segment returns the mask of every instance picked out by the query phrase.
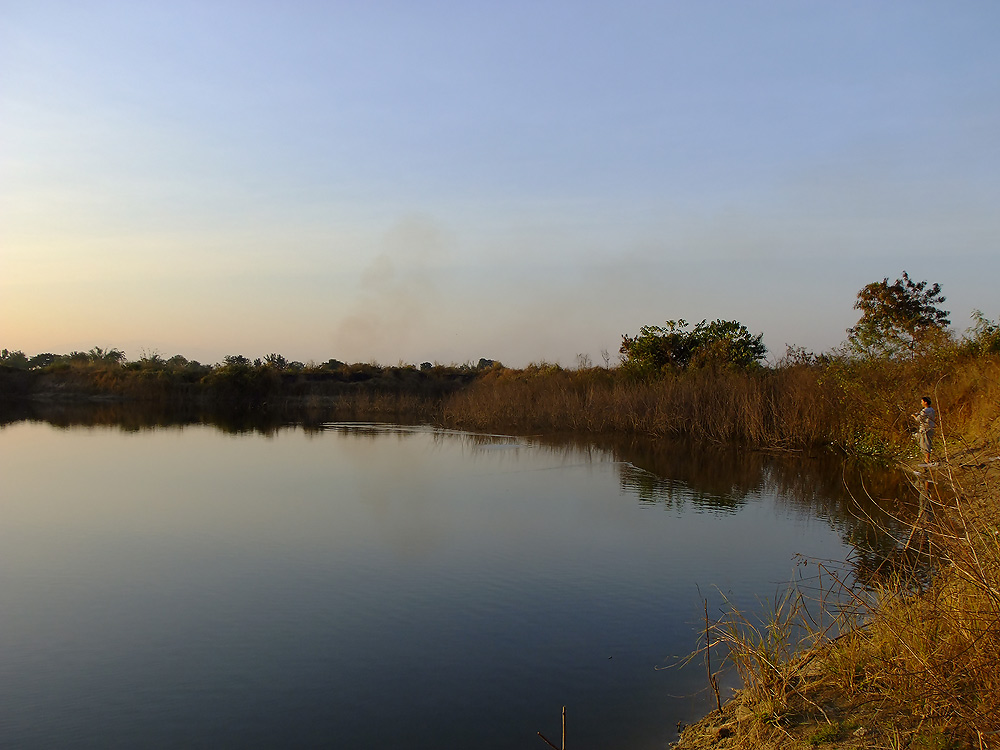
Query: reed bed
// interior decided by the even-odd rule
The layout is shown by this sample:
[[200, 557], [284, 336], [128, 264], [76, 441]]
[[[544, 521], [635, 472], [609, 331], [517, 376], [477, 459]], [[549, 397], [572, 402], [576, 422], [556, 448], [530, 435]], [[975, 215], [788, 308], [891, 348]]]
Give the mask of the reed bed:
[[826, 439], [836, 415], [818, 395], [816, 374], [784, 373], [698, 372], [661, 380], [639, 381], [613, 376], [606, 372], [554, 371], [547, 372], [501, 371], [482, 377], [446, 400], [441, 417], [448, 423], [473, 429], [495, 429], [499, 426], [528, 431], [564, 430], [631, 433], [659, 436], [688, 436], [715, 442], [748, 441], [760, 445], [808, 444]]
[[498, 369], [485, 374], [443, 400], [440, 418], [447, 425], [477, 430], [564, 431], [630, 433], [657, 436], [681, 436], [719, 443], [738, 442], [758, 447], [787, 448], [832, 445], [849, 454], [894, 458], [912, 454], [912, 418], [921, 396], [931, 394], [943, 418], [952, 421], [953, 432], [986, 437], [995, 426], [995, 417], [987, 417], [978, 404], [1000, 400], [1000, 359], [992, 356], [874, 363], [841, 361], [749, 371], [694, 371], [655, 380], [635, 380], [605, 369], [565, 370], [553, 367], [522, 370]]

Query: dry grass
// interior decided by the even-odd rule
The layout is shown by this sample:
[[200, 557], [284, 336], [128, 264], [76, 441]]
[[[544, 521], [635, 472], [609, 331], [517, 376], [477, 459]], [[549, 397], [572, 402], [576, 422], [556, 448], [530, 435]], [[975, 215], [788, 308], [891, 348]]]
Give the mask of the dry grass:
[[804, 445], [821, 442], [838, 415], [821, 393], [817, 373], [808, 370], [753, 373], [699, 371], [652, 381], [637, 381], [607, 370], [577, 371], [540, 369], [493, 371], [452, 396], [444, 404], [443, 417], [447, 423], [472, 429], [567, 430], [685, 436], [716, 442], [745, 441], [760, 445]]
[[997, 415], [989, 416], [978, 404], [1000, 401], [1000, 359], [994, 356], [966, 357], [956, 354], [899, 362], [864, 362], [844, 360], [789, 366], [755, 372], [700, 370], [650, 381], [634, 380], [610, 369], [566, 370], [553, 366], [540, 366], [519, 370], [497, 369], [487, 372], [443, 400], [440, 420], [449, 426], [483, 430], [616, 432], [660, 436], [681, 436], [719, 443], [739, 442], [759, 447], [797, 448], [831, 444], [852, 455], [867, 455], [888, 459], [905, 457], [913, 453], [910, 416], [919, 406], [919, 396], [931, 394], [950, 432], [980, 439], [997, 429]]

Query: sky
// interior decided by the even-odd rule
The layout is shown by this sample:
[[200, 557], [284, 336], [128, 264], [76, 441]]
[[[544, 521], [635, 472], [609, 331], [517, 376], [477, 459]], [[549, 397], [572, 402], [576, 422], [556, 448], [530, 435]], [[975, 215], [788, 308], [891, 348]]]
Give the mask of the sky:
[[669, 320], [736, 319], [763, 337], [773, 360], [794, 344], [820, 353], [840, 344], [859, 315], [852, 304], [863, 285], [902, 274], [942, 284], [955, 331], [965, 331], [972, 309], [1000, 318], [1000, 2], [961, 0], [661, 0], [347, 1], [170, 0], [0, 0], [0, 347], [32, 353], [118, 347], [131, 359], [154, 353], [214, 363], [231, 353], [260, 358], [272, 351], [301, 362], [460, 363], [486, 358], [512, 365], [616, 361], [622, 335]]

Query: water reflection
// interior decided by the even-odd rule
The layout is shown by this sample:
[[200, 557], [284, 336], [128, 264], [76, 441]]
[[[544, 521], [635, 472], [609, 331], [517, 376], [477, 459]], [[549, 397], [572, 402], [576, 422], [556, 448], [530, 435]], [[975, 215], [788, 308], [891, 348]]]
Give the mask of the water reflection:
[[[0, 569], [0, 700], [18, 721], [0, 732], [0, 744], [58, 746], [80, 735], [148, 746], [260, 746], [530, 747], [561, 705], [570, 704], [581, 748], [663, 748], [676, 726], [708, 709], [702, 673], [653, 669], [696, 646], [701, 586], [717, 586], [752, 601], [788, 579], [794, 554], [850, 555], [859, 579], [893, 543], [880, 529], [890, 527], [896, 480], [836, 461], [639, 439], [477, 435], [412, 426], [337, 421], [317, 412], [302, 426], [290, 414], [141, 412], [112, 404], [93, 407], [46, 405], [0, 417], [0, 457], [6, 461]], [[45, 716], [68, 715], [66, 726], [46, 726]], [[42, 419], [59, 430], [15, 422]]]
[[885, 572], [885, 561], [894, 557], [911, 530], [901, 518], [912, 517], [918, 498], [908, 479], [898, 472], [863, 461], [851, 461], [830, 452], [815, 453], [750, 451], [737, 446], [697, 445], [678, 440], [625, 437], [566, 435], [532, 439], [552, 450], [599, 453], [616, 461], [621, 489], [637, 496], [642, 503], [679, 513], [689, 511], [733, 515], [749, 503], [772, 497], [776, 507], [821, 519], [834, 528], [852, 552], [845, 562], [856, 581], [871, 581], [879, 571]]
[[[899, 473], [866, 461], [848, 460], [830, 452], [818, 453], [752, 451], [741, 447], [691, 443], [679, 440], [570, 434], [539, 436], [484, 435], [434, 429], [435, 440], [459, 437], [474, 451], [505, 449], [516, 451], [521, 445], [544, 450], [563, 466], [576, 462], [614, 462], [622, 493], [635, 496], [643, 504], [679, 513], [689, 511], [734, 515], [748, 503], [771, 497], [777, 507], [824, 520], [834, 529], [851, 552], [842, 560], [824, 560], [827, 569], [848, 585], [870, 586], [899, 572], [902, 566], [919, 579], [925, 577], [919, 555], [904, 547], [911, 529], [901, 518], [912, 517], [917, 498], [909, 480]], [[389, 433], [401, 436], [425, 434], [429, 428], [378, 423], [333, 422], [314, 425], [314, 429], [328, 429], [373, 439]]]
[[81, 403], [77, 402], [42, 401], [7, 403], [0, 401], [0, 426], [20, 421], [39, 421], [63, 428], [78, 426], [90, 427], [105, 426], [132, 432], [156, 428], [206, 424], [231, 434], [254, 433], [269, 435], [292, 424], [317, 431], [331, 416], [328, 410], [305, 406], [294, 409], [282, 409], [262, 407], [246, 408], [220, 408], [170, 405], [153, 403], [139, 405], [114, 401]]
[[[903, 475], [865, 462], [852, 462], [832, 453], [772, 453], [716, 444], [692, 444], [674, 439], [568, 434], [549, 436], [523, 436], [470, 434], [434, 429], [439, 440], [448, 435], [463, 435], [470, 449], [516, 449], [523, 444], [546, 450], [564, 461], [615, 461], [622, 491], [635, 495], [643, 503], [682, 513], [686, 510], [732, 515], [753, 500], [772, 495], [780, 505], [826, 520], [854, 551], [851, 558], [858, 581], [873, 580], [897, 552], [910, 529], [898, 519], [911, 516], [916, 509], [918, 494]], [[427, 426], [387, 424], [382, 421], [336, 421], [328, 409], [303, 407], [295, 409], [223, 409], [125, 404], [117, 402], [95, 403], [23, 402], [12, 404], [0, 403], [0, 426], [20, 421], [42, 421], [61, 428], [105, 426], [129, 432], [189, 425], [210, 425], [226, 433], [271, 435], [293, 426], [308, 433], [331, 429], [374, 440], [390, 431], [401, 436], [427, 433]]]

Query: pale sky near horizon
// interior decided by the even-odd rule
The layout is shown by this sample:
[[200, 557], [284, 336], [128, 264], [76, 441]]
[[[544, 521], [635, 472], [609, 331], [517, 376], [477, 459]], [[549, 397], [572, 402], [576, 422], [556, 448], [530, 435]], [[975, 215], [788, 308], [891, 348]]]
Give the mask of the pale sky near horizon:
[[0, 346], [33, 354], [118, 346], [132, 360], [150, 351], [213, 363], [229, 353], [258, 357], [274, 351], [300, 361], [463, 362], [487, 357], [515, 366], [543, 360], [572, 366], [581, 352], [600, 364], [602, 348], [616, 361], [621, 335], [670, 319], [738, 319], [763, 338], [775, 358], [791, 343], [821, 352], [839, 344], [856, 319], [855, 295], [866, 283], [901, 275], [942, 283], [954, 329], [964, 331], [973, 307], [1000, 318], [1000, 2], [955, 0], [673, 1], [339, 2], [0, 0]]

